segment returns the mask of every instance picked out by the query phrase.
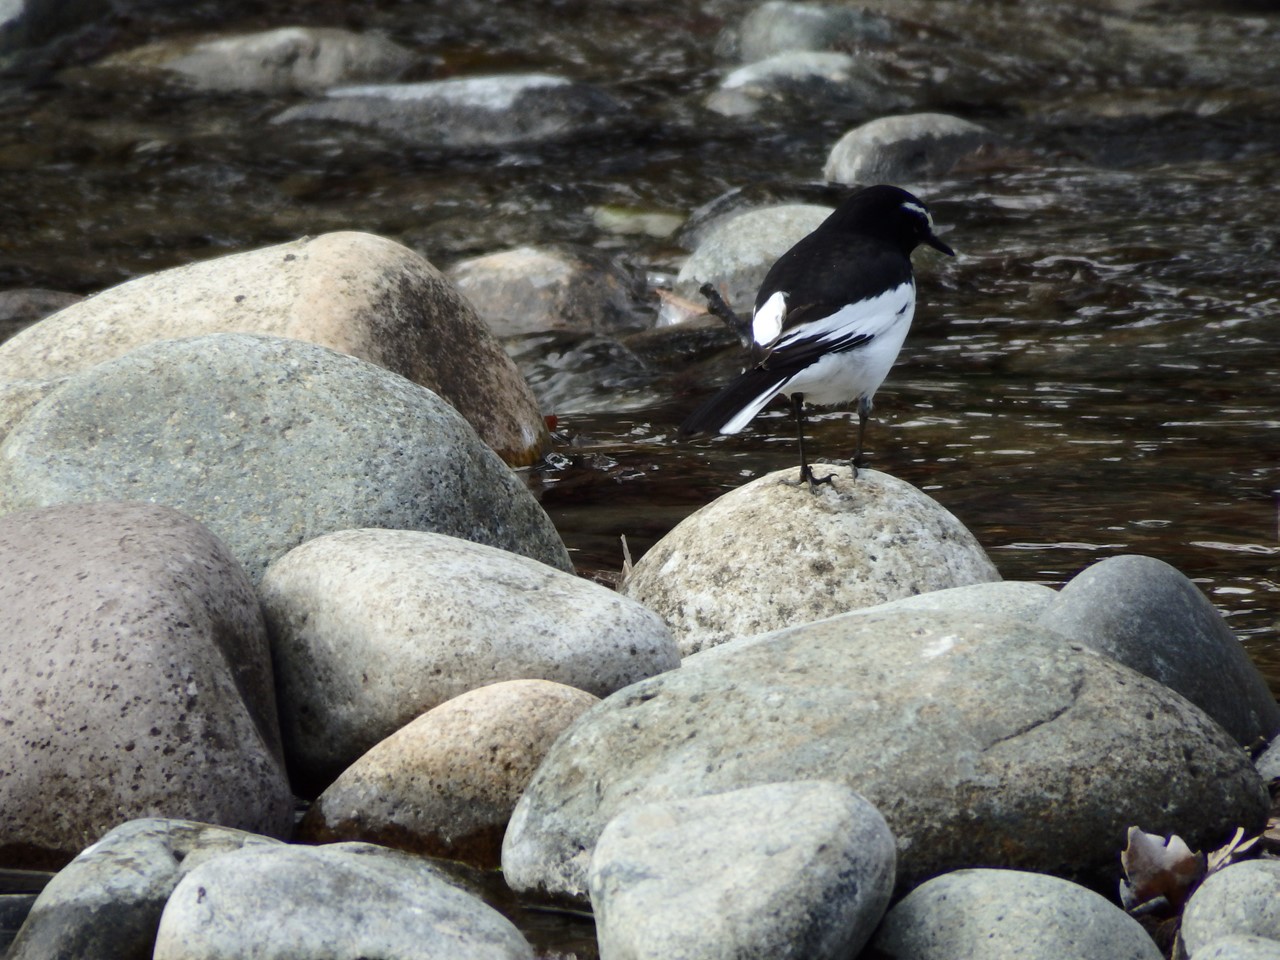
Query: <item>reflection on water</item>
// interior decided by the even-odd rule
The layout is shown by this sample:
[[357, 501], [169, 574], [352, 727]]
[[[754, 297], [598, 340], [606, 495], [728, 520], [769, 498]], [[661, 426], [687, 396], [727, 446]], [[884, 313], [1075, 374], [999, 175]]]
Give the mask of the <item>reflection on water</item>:
[[[918, 253], [921, 307], [901, 360], [880, 392], [868, 439], [873, 464], [929, 491], [974, 531], [1006, 577], [1060, 584], [1093, 560], [1128, 551], [1170, 561], [1204, 586], [1280, 690], [1280, 531], [1280, 191], [1273, 188], [1280, 143], [1280, 18], [1263, 6], [1189, 3], [1112, 19], [1093, 50], [1088, 37], [1110, 5], [1039, 3], [1035, 10], [1072, 44], [1052, 77], [1026, 54], [990, 58], [970, 88], [940, 86], [930, 105], [987, 123], [1020, 151], [1017, 163], [922, 188], [958, 258]], [[487, 156], [433, 157], [351, 130], [289, 131], [265, 122], [297, 98], [189, 94], [138, 78], [110, 78], [52, 63], [38, 77], [0, 77], [0, 288], [38, 286], [85, 292], [175, 264], [336, 229], [364, 229], [405, 241], [444, 268], [460, 258], [520, 244], [576, 242], [613, 253], [641, 273], [672, 274], [686, 253], [671, 239], [609, 233], [595, 212], [604, 207], [688, 213], [735, 186], [812, 182], [846, 125], [821, 115], [728, 122], [698, 106], [728, 65], [716, 54], [716, 36], [754, 5], [730, 0], [675, 8], [610, 2], [499, 4], [469, 0], [455, 5], [375, 4], [343, 13], [349, 27], [381, 29], [424, 56], [409, 79], [536, 68], [606, 85], [645, 122], [614, 140]], [[563, 434], [555, 456], [530, 479], [586, 572], [607, 580], [621, 568], [621, 535], [638, 554], [696, 507], [748, 479], [796, 463], [791, 425], [781, 408], [738, 437], [676, 442], [674, 426], [738, 363], [732, 344], [711, 362], [706, 344], [665, 352], [646, 342], [546, 337], [511, 345]], [[91, 39], [104, 53], [193, 26], [248, 30], [339, 15], [304, 3], [262, 9], [212, 1], [126, 21]], [[919, 20], [964, 15], [920, 36], [952, 44], [937, 70], [963, 76], [966, 62], [953, 39], [962, 24], [969, 47], [996, 50], [1018, 8], [937, 3], [907, 6]], [[848, 457], [854, 428], [844, 413], [814, 419], [812, 449], [830, 458]], [[1145, 43], [1117, 62], [1115, 42]], [[1022, 74], [1049, 82], [1000, 87]], [[929, 50], [912, 41], [905, 63]]]

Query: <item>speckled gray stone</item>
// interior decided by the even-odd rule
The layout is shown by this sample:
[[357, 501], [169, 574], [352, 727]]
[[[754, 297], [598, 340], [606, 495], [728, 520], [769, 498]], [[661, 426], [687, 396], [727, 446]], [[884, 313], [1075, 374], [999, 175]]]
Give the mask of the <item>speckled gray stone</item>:
[[238, 960], [248, 956], [285, 960], [359, 960], [420, 960], [437, 957], [452, 960], [533, 960], [533, 950], [513, 925], [485, 903], [451, 884], [427, 860], [368, 844], [346, 843], [317, 847], [291, 846], [244, 849], [201, 864], [181, 881], [164, 908], [153, 960]]
[[618, 589], [659, 613], [671, 627], [685, 655], [734, 639], [800, 624], [921, 593], [1001, 579], [979, 543], [957, 518], [912, 485], [884, 473], [864, 468], [852, 480], [848, 466], [816, 465], [818, 474], [834, 473], [837, 479], [813, 492], [797, 483], [798, 467], [771, 473], [729, 492], [685, 519], [657, 543], [637, 563]]
[[1198, 960], [1200, 949], [1221, 938], [1232, 935], [1248, 935], [1280, 940], [1280, 860], [1246, 860], [1231, 865], [1207, 878], [1188, 900], [1182, 917], [1181, 936], [1184, 945], [1193, 960]]
[[1241, 744], [1247, 746], [1269, 739], [1280, 729], [1280, 709], [1266, 682], [1219, 613], [1194, 583], [1169, 564], [1149, 556], [1127, 555], [1108, 558], [1085, 569], [1062, 588], [1056, 601], [1043, 612], [1040, 622], [1067, 637], [1091, 647], [1176, 690], [1220, 723]]
[[600, 696], [679, 665], [679, 649], [659, 615], [609, 589], [517, 555], [446, 536], [403, 530], [351, 530], [337, 532], [302, 544], [270, 567], [259, 590], [272, 634], [286, 751], [297, 785], [323, 787], [365, 751], [423, 713], [467, 691], [496, 681], [529, 678], [551, 679]]
[[1253, 832], [1265, 822], [1270, 800], [1248, 757], [1218, 726], [1183, 698], [1120, 664], [1025, 623], [961, 614], [902, 612], [848, 615], [718, 646], [683, 660], [682, 668], [628, 687], [594, 707], [558, 739], [513, 814], [503, 849], [504, 876], [515, 889], [541, 888], [582, 897], [591, 849], [607, 821], [639, 803], [699, 796], [770, 781], [838, 779], [880, 808], [897, 838], [900, 891], [948, 869], [979, 863], [1082, 876], [1113, 869], [1129, 825], [1180, 836], [1199, 849], [1243, 826]]
[[142, 503], [98, 503], [16, 513], [0, 518], [0, 865], [58, 867], [123, 820], [161, 814], [281, 835], [290, 828], [293, 802], [282, 762], [267, 637], [256, 595], [229, 551], [200, 524], [167, 507]]
[[1161, 960], [1162, 953], [1138, 922], [1094, 891], [1056, 877], [1013, 870], [972, 869], [946, 874], [924, 883], [891, 909], [874, 941], [873, 948], [899, 960], [1140, 960]]
[[695, 957], [701, 960], [744, 960], [801, 957], [811, 960], [846, 960], [857, 955], [883, 915], [895, 883], [895, 841], [878, 809], [846, 786], [826, 781], [769, 784], [681, 801], [655, 803], [629, 809], [607, 824], [592, 857], [589, 884], [602, 960], [666, 960], [673, 957]]
[[893, 183], [903, 185], [917, 185], [946, 175], [960, 162], [998, 143], [995, 135], [980, 125], [947, 114], [921, 113], [876, 118], [848, 132], [833, 146], [824, 167], [823, 176], [830, 181], [849, 184]]
[[950, 614], [967, 613], [981, 617], [996, 617], [1033, 623], [1057, 596], [1057, 591], [1038, 583], [1023, 581], [994, 581], [930, 591], [891, 601], [859, 611], [865, 613], [923, 611]]
[[267, 564], [303, 541], [340, 528], [379, 527], [437, 531], [519, 552], [566, 571], [573, 569], [566, 550], [548, 517], [523, 484], [451, 406], [429, 390], [367, 362], [302, 341], [246, 334], [221, 334], [152, 343], [74, 376], [30, 411], [0, 445], [0, 512], [72, 501], [143, 499], [166, 503], [202, 521], [227, 543], [256, 583]]
[[244, 846], [281, 845], [277, 840], [237, 830], [181, 820], [139, 819], [120, 825], [79, 855], [53, 878], [38, 897], [6, 960], [46, 960], [53, 957], [74, 957], [78, 960], [150, 960], [163, 905], [181, 878], [200, 863]]

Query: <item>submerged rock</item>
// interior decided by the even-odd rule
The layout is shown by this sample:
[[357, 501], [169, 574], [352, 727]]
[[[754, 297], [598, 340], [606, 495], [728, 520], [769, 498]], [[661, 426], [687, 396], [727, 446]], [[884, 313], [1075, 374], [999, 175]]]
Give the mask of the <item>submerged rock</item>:
[[822, 172], [826, 180], [849, 184], [892, 183], [902, 185], [919, 184], [945, 176], [959, 165], [994, 147], [998, 139], [989, 130], [977, 124], [952, 116], [936, 113], [920, 113], [877, 118], [848, 132], [832, 147]]
[[809, 960], [844, 960], [857, 954], [883, 915], [894, 886], [894, 839], [878, 810], [844, 785], [821, 781], [769, 784], [689, 800], [653, 803], [629, 809], [608, 823], [591, 858], [590, 891], [602, 957], [669, 958], [805, 957]]
[[337, 28], [293, 26], [252, 33], [184, 41], [165, 39], [113, 55], [100, 64], [105, 67], [163, 70], [177, 75], [200, 90], [275, 92], [317, 90], [340, 83], [394, 79], [413, 63], [415, 55], [384, 37]]
[[703, 283], [711, 282], [740, 317], [749, 317], [754, 309], [756, 294], [768, 270], [778, 258], [797, 242], [810, 233], [832, 213], [831, 208], [810, 204], [784, 204], [751, 210], [727, 217], [707, 230], [697, 248], [681, 268], [676, 281], [676, 293], [699, 304], [704, 302], [699, 290]]
[[796, 482], [798, 468], [771, 473], [726, 494], [682, 521], [637, 562], [618, 589], [659, 613], [673, 629], [684, 655], [733, 639], [800, 624], [905, 597], [961, 585], [999, 581], [998, 572], [970, 532], [949, 512], [906, 482], [865, 468], [852, 480], [849, 468], [818, 464], [817, 472], [835, 471], [837, 479], [814, 492]]
[[925, 882], [890, 910], [873, 944], [876, 951], [903, 960], [1099, 960], [1161, 960], [1162, 952], [1138, 922], [1102, 896], [1086, 888], [1056, 877], [1012, 870], [969, 869], [946, 874]]
[[597, 88], [551, 75], [535, 73], [455, 78], [417, 83], [342, 87], [329, 90], [323, 100], [291, 107], [272, 121], [279, 124], [304, 122], [341, 123], [370, 128], [419, 147], [453, 150], [488, 149], [564, 141], [599, 135], [619, 121], [623, 108], [612, 97]]
[[167, 507], [145, 503], [94, 503], [15, 513], [0, 518], [0, 788], [0, 866], [55, 868], [124, 820], [158, 813], [279, 835], [290, 830], [293, 803], [283, 764], [267, 636], [253, 587], [225, 546], [200, 524]]
[[1216, 844], [1240, 826], [1251, 832], [1263, 825], [1270, 805], [1265, 789], [1244, 752], [1211, 719], [1174, 692], [1118, 663], [1025, 623], [965, 614], [892, 613], [847, 615], [729, 643], [685, 659], [681, 669], [632, 685], [593, 708], [558, 739], [514, 812], [503, 849], [503, 874], [513, 887], [584, 897], [590, 852], [609, 820], [644, 803], [697, 797], [763, 783], [811, 779], [836, 779], [878, 806], [897, 839], [899, 892], [947, 870], [975, 864], [1019, 868], [1091, 879], [1113, 869], [1129, 825], [1163, 834], [1176, 832], [1195, 848]]
[[882, 65], [868, 58], [852, 56], [845, 53], [790, 50], [750, 64], [730, 72], [706, 101], [708, 110], [730, 117], [746, 117], [761, 114], [794, 116], [798, 112], [809, 117], [823, 113], [826, 119], [864, 120], [880, 112], [900, 110], [911, 105], [911, 101], [896, 90], [889, 81]]
[[573, 567], [550, 520], [524, 485], [451, 406], [433, 392], [373, 364], [302, 341], [244, 334], [222, 334], [156, 342], [77, 374], [33, 408], [0, 445], [0, 513], [58, 503], [133, 498], [168, 503], [204, 523], [226, 543], [256, 583], [268, 564], [300, 543], [335, 530], [375, 526], [446, 533], [526, 554], [566, 571]]
[[847, 52], [868, 45], [884, 45], [891, 41], [894, 31], [894, 21], [869, 9], [822, 4], [770, 0], [756, 8], [743, 19], [738, 31], [738, 59], [746, 65], [788, 51], [826, 51]]

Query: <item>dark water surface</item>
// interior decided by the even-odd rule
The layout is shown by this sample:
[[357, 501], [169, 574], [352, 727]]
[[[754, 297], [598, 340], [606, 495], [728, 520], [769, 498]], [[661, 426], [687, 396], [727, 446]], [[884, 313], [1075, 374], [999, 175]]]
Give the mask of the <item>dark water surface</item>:
[[[1202, 584], [1280, 690], [1280, 15], [1263, 3], [944, 3], [875, 5], [921, 19], [918, 44], [903, 52], [903, 68], [940, 77], [920, 106], [983, 122], [1009, 139], [1016, 159], [929, 185], [923, 191], [958, 258], [918, 252], [921, 307], [900, 362], [879, 394], [869, 442], [872, 465], [922, 487], [954, 512], [984, 544], [1005, 577], [1059, 585], [1094, 560], [1131, 551], [1165, 559]], [[86, 293], [165, 267], [336, 229], [370, 230], [413, 246], [442, 268], [465, 257], [526, 243], [589, 244], [641, 273], [673, 274], [686, 252], [676, 240], [608, 233], [591, 215], [601, 205], [684, 215], [735, 186], [817, 181], [828, 150], [851, 123], [800, 109], [777, 121], [709, 116], [699, 104], [732, 63], [717, 53], [717, 37], [752, 8], [745, 1], [674, 5], [637, 2], [254, 4], [227, 1], [117, 17], [31, 67], [0, 78], [0, 290], [36, 286]], [[105, 74], [82, 65], [150, 39], [212, 28], [237, 31], [297, 24], [379, 29], [422, 54], [407, 80], [536, 69], [598, 84], [621, 98], [639, 121], [610, 140], [462, 158], [424, 154], [362, 132], [271, 127], [267, 120], [302, 97], [194, 94], [147, 78]], [[525, 344], [524, 366], [560, 421], [558, 451], [532, 480], [583, 571], [608, 580], [622, 565], [621, 535], [636, 557], [691, 510], [748, 479], [795, 463], [793, 431], [780, 407], [739, 437], [676, 443], [673, 426], [738, 362], [734, 350], [563, 349]], [[827, 413], [813, 425], [813, 451], [847, 458], [854, 434], [847, 414]], [[1048, 65], [1036, 46], [1021, 47], [1017, 24], [1052, 24], [1069, 54]], [[953, 87], [946, 77], [988, 50], [991, 62]], [[1117, 39], [1138, 37], [1145, 54], [1117, 56]]]

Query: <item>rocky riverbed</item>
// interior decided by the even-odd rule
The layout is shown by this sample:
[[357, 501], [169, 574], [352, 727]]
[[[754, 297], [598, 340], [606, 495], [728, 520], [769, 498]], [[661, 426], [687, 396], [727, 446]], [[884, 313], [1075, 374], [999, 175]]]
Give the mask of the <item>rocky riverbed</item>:
[[[669, 957], [1274, 957], [1280, 954], [1277, 842], [1266, 838], [1277, 759], [1275, 580], [1277, 200], [1267, 185], [1280, 139], [1279, 19], [1265, 5], [724, 3], [667, 12], [642, 6], [466, 3], [454, 9], [252, 10], [214, 1], [177, 10], [20, 3], [0, 14], [1, 321], [0, 384], [0, 927], [12, 957]], [[676, 445], [671, 428], [742, 356], [696, 292], [708, 280], [744, 309], [765, 269], [854, 183], [897, 181], [926, 196], [961, 257], [917, 260], [923, 308], [873, 423], [873, 467], [811, 492], [795, 483], [793, 440], [779, 412], [745, 437]], [[825, 459], [848, 454], [850, 423], [838, 412], [817, 419], [813, 441]], [[1133, 827], [1158, 837], [1160, 868], [1138, 878]]]

